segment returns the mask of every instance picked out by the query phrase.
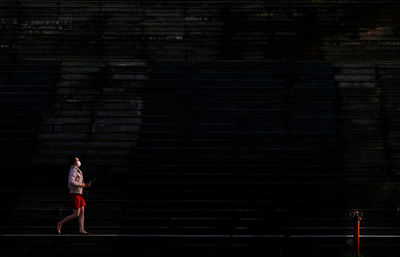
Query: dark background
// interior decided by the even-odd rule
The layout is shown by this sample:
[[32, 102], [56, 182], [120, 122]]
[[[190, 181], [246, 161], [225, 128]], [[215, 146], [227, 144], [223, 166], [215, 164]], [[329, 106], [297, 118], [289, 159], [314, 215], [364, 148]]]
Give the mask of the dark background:
[[[361, 225], [361, 252], [368, 256], [398, 256], [400, 251], [398, 239], [400, 211], [398, 186], [400, 142], [400, 72], [400, 4], [396, 1], [332, 1], [328, 0], [292, 1], [29, 1], [6, 0], [0, 2], [0, 160], [2, 164], [2, 208], [1, 235], [7, 247], [2, 248], [5, 256], [41, 256], [83, 253], [87, 255], [199, 255], [210, 254], [281, 256], [345, 256], [351, 252], [352, 222], [349, 213], [358, 208], [364, 215]], [[72, 154], [81, 158], [85, 181], [96, 178], [94, 185], [85, 192], [86, 228], [98, 236], [82, 238], [77, 235], [77, 221], [65, 224], [62, 236], [56, 236], [55, 223], [71, 213], [67, 187], [68, 159]]]

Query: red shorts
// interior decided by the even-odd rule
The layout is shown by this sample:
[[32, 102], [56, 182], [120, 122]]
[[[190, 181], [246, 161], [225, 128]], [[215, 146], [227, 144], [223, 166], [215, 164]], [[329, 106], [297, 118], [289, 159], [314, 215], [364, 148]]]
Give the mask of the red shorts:
[[85, 202], [85, 201], [82, 195], [77, 194], [73, 193], [70, 193], [70, 199], [72, 204], [72, 208], [74, 209], [78, 209], [86, 205]]

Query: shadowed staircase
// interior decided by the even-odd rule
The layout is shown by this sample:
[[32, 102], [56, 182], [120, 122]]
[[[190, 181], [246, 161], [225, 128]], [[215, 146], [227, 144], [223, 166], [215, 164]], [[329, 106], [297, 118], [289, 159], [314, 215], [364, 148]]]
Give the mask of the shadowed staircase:
[[[349, 212], [353, 208], [360, 208], [363, 212], [361, 248], [369, 256], [397, 256], [399, 246], [398, 215], [395, 190], [382, 190], [392, 183], [356, 181], [341, 173], [337, 123], [337, 96], [334, 79], [334, 67], [328, 63], [168, 63], [150, 64], [148, 72], [139, 68], [136, 75], [115, 77], [125, 78], [124, 82], [112, 84], [119, 93], [114, 98], [132, 99], [135, 94], [140, 98], [140, 113], [137, 105], [116, 105], [110, 116], [104, 115], [104, 121], [111, 129], [116, 124], [131, 124], [130, 114], [135, 112], [139, 121], [135, 127], [124, 127], [120, 134], [113, 130], [92, 131], [93, 125], [101, 118], [89, 119], [98, 106], [111, 109], [110, 105], [102, 105], [106, 98], [97, 96], [102, 87], [91, 90], [83, 87], [76, 92], [76, 97], [87, 96], [83, 101], [91, 99], [89, 107], [78, 101], [68, 105], [57, 98], [50, 101], [46, 117], [33, 121], [40, 139], [32, 139], [35, 150], [33, 164], [21, 162], [16, 165], [4, 165], [4, 170], [19, 171], [6, 173], [3, 182], [1, 237], [3, 243], [2, 256], [45, 256], [78, 254], [93, 256], [201, 256], [212, 254], [235, 256], [342, 256], [351, 249], [350, 243], [352, 228]], [[77, 220], [64, 226], [62, 235], [56, 235], [55, 222], [71, 213], [68, 197], [67, 184], [68, 166], [63, 163], [63, 156], [73, 152], [76, 146], [85, 155], [88, 165], [83, 167], [85, 178], [98, 177], [92, 189], [87, 190], [85, 217], [86, 230], [95, 233], [90, 236], [78, 235]], [[79, 144], [73, 140], [71, 131], [56, 130], [52, 132], [45, 130], [51, 116], [66, 122], [65, 115], [75, 116], [75, 112], [85, 117], [69, 121], [74, 126], [85, 125], [74, 133], [83, 135]], [[137, 79], [141, 80], [148, 75], [147, 85], [139, 91], [129, 91]], [[15, 78], [3, 81], [3, 89], [18, 88], [12, 82]], [[122, 163], [109, 156], [119, 156], [123, 150]], [[124, 140], [128, 135], [137, 135], [136, 140]], [[123, 88], [131, 93], [121, 93]], [[8, 105], [5, 110], [15, 110]]]

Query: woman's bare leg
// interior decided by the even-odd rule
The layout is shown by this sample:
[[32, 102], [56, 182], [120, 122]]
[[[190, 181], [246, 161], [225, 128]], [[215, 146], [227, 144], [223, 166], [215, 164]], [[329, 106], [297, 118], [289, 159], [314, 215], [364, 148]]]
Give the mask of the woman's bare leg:
[[59, 222], [57, 222], [57, 229], [60, 234], [61, 231], [61, 227], [66, 223], [70, 221], [79, 217], [80, 213], [80, 209], [73, 209], [73, 214], [70, 215], [66, 217], [62, 220]]
[[82, 233], [87, 233], [87, 231], [85, 231], [84, 226], [84, 206], [80, 208], [80, 212], [78, 222], [79, 220], [79, 231]]

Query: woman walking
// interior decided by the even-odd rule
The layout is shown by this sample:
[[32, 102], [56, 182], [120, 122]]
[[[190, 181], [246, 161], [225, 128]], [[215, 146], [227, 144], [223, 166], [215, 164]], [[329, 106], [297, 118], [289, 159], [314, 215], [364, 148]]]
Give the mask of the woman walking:
[[90, 181], [88, 184], [83, 183], [83, 172], [78, 168], [82, 165], [78, 157], [74, 157], [71, 161], [71, 165], [69, 173], [68, 181], [68, 185], [70, 193], [69, 195], [72, 205], [73, 210], [73, 214], [70, 215], [64, 218], [62, 221], [58, 222], [56, 226], [58, 234], [61, 234], [61, 229], [64, 224], [74, 219], [78, 218], [79, 224], [79, 233], [85, 235], [92, 234], [84, 230], [84, 206], [86, 206], [85, 201], [83, 197], [83, 188], [92, 186]]

